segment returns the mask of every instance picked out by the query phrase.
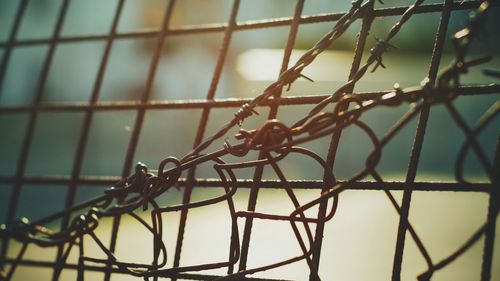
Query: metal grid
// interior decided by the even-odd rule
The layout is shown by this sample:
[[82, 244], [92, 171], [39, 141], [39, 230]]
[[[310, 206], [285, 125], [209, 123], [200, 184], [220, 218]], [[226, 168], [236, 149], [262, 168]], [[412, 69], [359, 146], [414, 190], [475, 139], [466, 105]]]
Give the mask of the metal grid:
[[[22, 46], [48, 45], [48, 50], [40, 74], [35, 98], [30, 106], [0, 106], [0, 114], [26, 111], [29, 115], [15, 177], [0, 177], [0, 183], [8, 183], [13, 185], [6, 222], [13, 222], [21, 190], [25, 184], [61, 184], [68, 185], [62, 228], [68, 227], [71, 209], [75, 202], [76, 191], [80, 185], [110, 185], [130, 174], [133, 167], [133, 161], [146, 112], [153, 109], [163, 110], [197, 108], [203, 110], [192, 148], [197, 148], [206, 137], [205, 131], [211, 110], [215, 108], [236, 108], [252, 103], [253, 99], [214, 99], [233, 33], [243, 30], [289, 26], [288, 38], [280, 73], [287, 71], [299, 25], [304, 24], [339, 21], [348, 12], [301, 16], [305, 0], [297, 0], [293, 17], [243, 22], [236, 22], [240, 0], [233, 0], [230, 17], [226, 23], [170, 28], [169, 23], [176, 0], [169, 1], [160, 29], [119, 33], [117, 28], [123, 9], [125, 0], [119, 0], [109, 34], [77, 36], [61, 36], [61, 31], [67, 12], [70, 0], [63, 0], [51, 38], [19, 40], [16, 37], [29, 0], [21, 0], [19, 4], [8, 40], [0, 44], [4, 51], [0, 68], [0, 83], [4, 82], [6, 70], [13, 50]], [[175, 100], [157, 101], [151, 100], [152, 87], [166, 37], [188, 34], [217, 33], [224, 33], [224, 38], [208, 92], [205, 100]], [[395, 250], [392, 280], [400, 280], [405, 237], [407, 230], [412, 191], [437, 191], [480, 192], [489, 193], [488, 221], [484, 230], [485, 238], [481, 280], [490, 280], [495, 232], [495, 223], [499, 205], [497, 184], [479, 182], [473, 183], [457, 182], [453, 183], [419, 182], [415, 180], [431, 106], [424, 104], [419, 116], [405, 181], [399, 182], [357, 181], [347, 185], [345, 189], [382, 190], [387, 191], [404, 190], [403, 199], [400, 209], [400, 219]], [[84, 121], [80, 132], [75, 159], [69, 176], [30, 177], [25, 175], [29, 153], [38, 117], [40, 112], [69, 112], [84, 112]], [[42, 103], [43, 91], [57, 46], [67, 43], [79, 43], [88, 41], [104, 41], [106, 45], [90, 100], [85, 103]], [[82, 163], [94, 114], [98, 111], [114, 111], [133, 110], [137, 112], [124, 162], [121, 176], [90, 177], [81, 175]], [[125, 38], [132, 39], [152, 38], [157, 41], [152, 55], [146, 85], [140, 99], [133, 101], [100, 101], [100, 90], [114, 41]], [[456, 2], [447, 0], [437, 4], [421, 4], [411, 11], [415, 14], [440, 12], [441, 16], [427, 78], [432, 82], [436, 81], [450, 16], [453, 11], [477, 9], [483, 1], [464, 1]], [[372, 0], [361, 17], [363, 22], [357, 43], [349, 79], [353, 79], [360, 68], [362, 55], [373, 20], [380, 17], [401, 16], [411, 7], [402, 7], [374, 9]], [[282, 188], [280, 181], [262, 179], [262, 167], [257, 167], [253, 179], [237, 179], [238, 187], [251, 189], [247, 212], [255, 211], [259, 188]], [[280, 106], [293, 105], [317, 104], [331, 96], [305, 96], [283, 97], [275, 94], [273, 99], [262, 100], [257, 106], [270, 106], [269, 120], [275, 118]], [[183, 202], [189, 204], [193, 187], [224, 187], [220, 180], [195, 178], [195, 168], [190, 168], [187, 178], [178, 179], [178, 184], [183, 187]], [[465, 86], [456, 89], [457, 95], [471, 95], [494, 94], [500, 92], [500, 84]], [[245, 270], [252, 228], [253, 217], [246, 217], [239, 264], [239, 270]], [[188, 209], [182, 209], [181, 218], [174, 258], [174, 266], [178, 268], [187, 219]], [[57, 262], [45, 262], [23, 259], [17, 262], [22, 265], [50, 267], [57, 271], [63, 268], [77, 269], [80, 265]], [[324, 221], [317, 223], [312, 261], [315, 266], [319, 265]], [[327, 165], [331, 167], [334, 163], [341, 130], [333, 132], [326, 160]], [[324, 180], [289, 181], [291, 188], [325, 188]], [[85, 270], [105, 272], [105, 280], [110, 280], [111, 274], [124, 271], [110, 266], [86, 266]], [[175, 273], [173, 278], [200, 280], [214, 279], [218, 276], [192, 273]], [[108, 250], [114, 253], [120, 222], [120, 216], [115, 216]], [[9, 238], [3, 238], [1, 260], [11, 264], [14, 260], [6, 258]], [[391, 91], [357, 93], [365, 101]], [[499, 154], [498, 149], [493, 174], [498, 183], [498, 162]], [[322, 203], [319, 211], [325, 215], [327, 205]], [[63, 254], [64, 247], [58, 247], [58, 260]], [[352, 91], [356, 81], [347, 86], [346, 92]], [[491, 5], [499, 3], [493, 0]]]

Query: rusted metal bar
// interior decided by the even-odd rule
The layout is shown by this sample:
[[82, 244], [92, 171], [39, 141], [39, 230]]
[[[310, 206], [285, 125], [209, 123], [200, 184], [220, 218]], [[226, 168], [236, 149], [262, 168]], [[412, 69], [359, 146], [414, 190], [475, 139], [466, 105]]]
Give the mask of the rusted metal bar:
[[[175, 0], [171, 0], [168, 4], [164, 14], [160, 31], [157, 36], [158, 37], [154, 51], [150, 62], [146, 85], [143, 93], [140, 99], [141, 102], [146, 102], [150, 99], [152, 91], [154, 80], [156, 76], [157, 67], [159, 63], [169, 24], [175, 4]], [[122, 177], [128, 176], [132, 167], [139, 137], [142, 127], [146, 111], [140, 108], [136, 114], [134, 125], [130, 139], [122, 170]], [[114, 252], [116, 246], [121, 216], [114, 216], [109, 251]], [[111, 277], [111, 272], [107, 270], [104, 280], [109, 281]]]
[[[303, 10], [304, 2], [305, 1], [297, 0], [294, 15], [291, 24], [280, 70], [280, 76], [288, 69], [288, 65], [292, 50], [295, 43], [296, 35], [300, 18]], [[243, 232], [241, 257], [240, 256], [239, 269], [241, 271], [246, 270], [253, 222], [253, 218], [248, 216], [245, 220], [245, 224]], [[255, 169], [247, 206], [247, 211], [252, 212], [256, 210], [258, 193], [262, 179], [263, 168], [259, 166]], [[268, 119], [275, 119], [278, 109], [278, 104], [272, 105], [268, 115]], [[280, 98], [282, 93], [282, 88], [276, 90], [274, 98]], [[262, 153], [259, 154], [259, 159], [263, 159], [264, 157]]]
[[[70, 209], [74, 202], [78, 184], [76, 180], [80, 174], [83, 162], [83, 159], [86, 148], [94, 113], [91, 106], [85, 113], [85, 114], [74, 160], [71, 175], [71, 180], [68, 187], [64, 209]], [[110, 32], [104, 51], [96, 78], [91, 96], [89, 100], [89, 105], [95, 105], [99, 99], [100, 91], [104, 75], [106, 69], [113, 44], [113, 36], [117, 31], [118, 25], [124, 4], [124, 0], [120, 0], [117, 5]], [[59, 246], [56, 259], [57, 264], [54, 268], [53, 280], [59, 280], [59, 275], [65, 262], [60, 262], [62, 253], [64, 246]], [[61, 229], [67, 229], [70, 218], [69, 215], [64, 216], [61, 223]]]
[[487, 222], [485, 232], [485, 237], [482, 260], [481, 281], [486, 281], [491, 280], [491, 277], [493, 265], [493, 256], [495, 243], [496, 221], [499, 213], [500, 203], [500, 135], [499, 134], [493, 166], [493, 177], [490, 189], [490, 193], [488, 207]]
[[[239, 107], [251, 101], [251, 98], [226, 98], [228, 99], [196, 100], [154, 100], [146, 102], [141, 102], [129, 100], [117, 101], [99, 101], [93, 104], [81, 102], [73, 103], [42, 103], [36, 107], [38, 111], [58, 112], [62, 111], [75, 112], [91, 110], [100, 111], [134, 110], [141, 109], [194, 109]], [[294, 96], [278, 97], [264, 101], [260, 106], [287, 105], [299, 105], [316, 104], [330, 95], [306, 95], [304, 96]], [[461, 96], [467, 96], [496, 95], [500, 94], [500, 84], [488, 84], [490, 85], [462, 86], [455, 90], [456, 95]], [[32, 110], [33, 107], [28, 105], [17, 105], [15, 106], [0, 106], [0, 114], [26, 112]], [[384, 91], [352, 93], [360, 98], [360, 100], [366, 100], [375, 99], [384, 95], [392, 90]]]
[[17, 34], [22, 20], [25, 13], [28, 2], [28, 0], [22, 0], [19, 4], [9, 36], [8, 41], [4, 46], [4, 51], [0, 65], [0, 89], [2, 89], [4, 78], [5, 80], [5, 75], [7, 67], [8, 66], [12, 50], [14, 46], [13, 45], [16, 39]]
[[[401, 206], [400, 219], [398, 229], [395, 253], [393, 263], [392, 280], [396, 281], [400, 280], [404, 247], [405, 247], [405, 241], [406, 231], [409, 225], [408, 220], [412, 193], [412, 189], [408, 186], [404, 192]], [[447, 0], [443, 4], [442, 9], [442, 13], [435, 41], [428, 76], [431, 84], [434, 84], [439, 66], [442, 52], [444, 47], [445, 37], [452, 8], [453, 1]], [[430, 105], [424, 105], [420, 115], [413, 144], [408, 166], [406, 180], [407, 183], [413, 183], [415, 179], [417, 171], [426, 129], [430, 111]]]
[[[226, 59], [235, 26], [240, 4], [240, 0], [233, 0], [231, 11], [227, 24], [222, 44], [212, 78], [210, 86], [207, 93], [207, 100], [210, 101], [214, 98]], [[179, 267], [186, 223], [187, 222], [188, 208], [184, 208], [181, 212], [179, 225], [175, 249], [173, 267]], [[197, 147], [202, 142], [208, 122], [211, 108], [205, 107], [202, 113], [193, 145], [193, 147]], [[191, 199], [192, 189], [196, 171], [196, 166], [193, 166], [189, 171], [185, 189], [183, 195], [183, 204], [188, 204]], [[175, 277], [171, 280], [177, 280]]]
[[[368, 36], [374, 19], [373, 15], [374, 7], [374, 1], [372, 1], [370, 6], [367, 7], [364, 13], [361, 29], [358, 35], [358, 39], [354, 53], [353, 60], [349, 74], [348, 81], [354, 78], [359, 70]], [[342, 132], [341, 130], [333, 132], [327, 153], [327, 157], [326, 162], [329, 169], [333, 169]], [[313, 261], [315, 266], [319, 268], [321, 253], [324, 228], [324, 223], [321, 222], [316, 225], [315, 242], [313, 252]], [[324, 182], [322, 192], [326, 192], [330, 186], [336, 185], [336, 180], [329, 177], [327, 172], [325, 171], [323, 180]], [[324, 200], [320, 204], [318, 211], [318, 218], [323, 218], [326, 216], [328, 200]], [[348, 92], [353, 92], [356, 83], [354, 83], [345, 90]], [[345, 111], [348, 107], [348, 104], [341, 109]], [[314, 277], [311, 273], [310, 280], [314, 281]]]
[[[431, 181], [427, 182], [415, 182], [410, 184], [411, 188], [418, 191], [441, 191], [446, 192], [450, 191], [457, 192], [487, 192], [490, 184], [486, 182], [465, 183], [446, 181]], [[405, 185], [405, 181], [387, 181], [380, 183], [373, 181], [358, 181], [347, 189], [392, 190], [404, 190]], [[60, 186], [62, 188], [71, 183], [72, 179], [68, 176], [48, 176], [44, 177], [26, 177], [20, 180], [25, 184], [35, 184]], [[80, 176], [77, 180], [78, 185], [82, 185], [99, 187], [112, 185], [122, 178], [118, 176]], [[323, 180], [288, 180], [293, 188], [304, 189], [321, 189]], [[193, 182], [194, 187], [223, 187], [221, 180], [213, 178], [196, 178]], [[282, 184], [276, 180], [271, 180], [261, 179], [261, 188], [282, 188]], [[238, 179], [238, 186], [242, 188], [249, 188], [252, 184], [253, 179]], [[16, 181], [16, 177], [0, 177], [0, 183], [12, 183]], [[179, 178], [178, 183], [178, 187], [185, 187], [187, 180], [186, 178]], [[346, 181], [340, 180], [336, 181], [341, 183]]]
[[[30, 39], [16, 40], [12, 42], [0, 42], [0, 48], [10, 46], [24, 46], [55, 43], [73, 43], [77, 42], [105, 40], [111, 35], [105, 34], [100, 35], [89, 35], [60, 37], [57, 41], [51, 42], [54, 40], [49, 38], [39, 39]], [[176, 35], [182, 35], [206, 33], [219, 32], [224, 32], [227, 27], [227, 23], [206, 24], [198, 26], [172, 27], [165, 32], [165, 36]], [[289, 26], [293, 20], [292, 16], [287, 18], [279, 18], [267, 20], [261, 20], [242, 22], [237, 22], [234, 31], [252, 30], [262, 28], [267, 28], [285, 26]], [[142, 29], [144, 30], [121, 33], [114, 35], [115, 39], [131, 39], [154, 38], [159, 36], [160, 31], [152, 29]], [[332, 13], [326, 14], [307, 16], [302, 16], [299, 22], [301, 24], [311, 24], [315, 23], [335, 21], [342, 17], [346, 13]], [[374, 17], [380, 17], [395, 16], [403, 14], [407, 7], [395, 7], [391, 8], [380, 8], [374, 10]], [[481, 1], [473, 0], [468, 1], [456, 2], [453, 5], [453, 10], [468, 10], [476, 8], [480, 5]], [[418, 14], [425, 13], [441, 12], [442, 4], [427, 4], [420, 7], [414, 12]], [[493, 5], [498, 5], [498, 3], [493, 3]]]
[[[29, 152], [31, 148], [36, 125], [36, 121], [39, 113], [35, 107], [41, 103], [44, 93], [47, 79], [57, 45], [54, 43], [58, 40], [66, 14], [67, 9], [69, 4], [69, 0], [64, 0], [60, 6], [55, 27], [54, 25], [53, 36], [54, 41], [49, 46], [39, 77], [32, 109], [29, 114], [29, 118], [22, 145], [20, 156], [17, 165], [16, 174], [16, 178], [21, 178], [24, 176], [27, 164]], [[20, 181], [16, 181], [13, 186], [9, 202], [6, 221], [8, 225], [13, 222], [15, 213], [17, 209], [22, 186]], [[1, 257], [6, 257], [9, 240], [4, 238], [2, 242]], [[20, 12], [18, 16], [23, 15]]]

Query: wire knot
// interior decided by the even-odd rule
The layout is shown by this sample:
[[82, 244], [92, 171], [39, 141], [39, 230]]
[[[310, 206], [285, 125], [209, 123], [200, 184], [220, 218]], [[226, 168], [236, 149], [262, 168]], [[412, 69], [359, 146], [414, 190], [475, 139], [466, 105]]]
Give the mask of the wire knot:
[[148, 173], [148, 169], [146, 165], [140, 162], [138, 162], [135, 167], [135, 173], [132, 175], [118, 182], [113, 186], [105, 190], [105, 194], [107, 194], [117, 198], [122, 198], [126, 197], [129, 193], [142, 193], [148, 179], [154, 175]]
[[259, 115], [259, 113], [253, 109], [253, 106], [248, 103], [246, 103], [234, 114], [238, 121], [238, 125], [241, 126], [241, 125], [244, 120], [245, 119], [253, 115], [254, 114]]
[[242, 129], [234, 137], [239, 140], [244, 140], [244, 150], [240, 151], [247, 151], [251, 149], [264, 149], [268, 147], [274, 146], [278, 146], [286, 140], [291, 140], [292, 131], [285, 125], [277, 119], [268, 120], [261, 128], [249, 131]]
[[397, 49], [397, 47], [393, 45], [390, 44], [384, 40], [375, 37], [376, 42], [375, 46], [370, 49], [370, 52], [376, 62], [374, 68], [370, 71], [373, 72], [380, 66], [383, 68], [387, 68], [386, 67], [383, 63], [382, 59], [382, 55], [390, 48]]
[[10, 236], [17, 240], [21, 242], [27, 242], [27, 237], [30, 231], [29, 226], [29, 221], [26, 217], [22, 217], [24, 218], [17, 219], [12, 222], [13, 223], [5, 224], [1, 224], [0, 227], [0, 237], [8, 237]]

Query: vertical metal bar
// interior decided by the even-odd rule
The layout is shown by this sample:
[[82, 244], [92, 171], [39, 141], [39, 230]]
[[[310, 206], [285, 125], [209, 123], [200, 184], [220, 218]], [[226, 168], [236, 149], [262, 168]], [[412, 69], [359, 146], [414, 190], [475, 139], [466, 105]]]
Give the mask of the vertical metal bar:
[[[209, 89], [207, 93], [207, 100], [213, 100], [217, 89], [225, 62], [234, 29], [236, 25], [236, 21], [239, 9], [240, 0], [234, 0], [232, 6], [230, 15], [228, 21], [228, 26], [225, 32], [222, 44], [214, 71]], [[183, 209], [181, 212], [178, 232], [175, 250], [173, 267], [178, 267], [180, 263], [181, 254], [185, 229], [187, 221], [188, 209]], [[202, 142], [208, 121], [211, 108], [208, 107], [203, 110], [198, 127], [193, 146], [194, 149], [196, 147]], [[183, 202], [185, 204], [190, 202], [195, 176], [196, 168], [194, 167], [188, 170], [186, 187], [184, 189]], [[176, 277], [171, 279], [175, 281]]]
[[[361, 29], [358, 35], [358, 42], [357, 42], [354, 56], [348, 79], [352, 80], [359, 69], [367, 39], [374, 19], [372, 13], [374, 5], [374, 0], [366, 8], [362, 23]], [[324, 222], [320, 222], [317, 224], [312, 255], [312, 260], [315, 267], [319, 268], [324, 228]], [[339, 143], [341, 138], [342, 130], [334, 132], [330, 141], [326, 162], [328, 167], [333, 168], [335, 161]], [[320, 202], [318, 213], [318, 218], [324, 218], [327, 210], [327, 200]], [[324, 179], [323, 190], [324, 191], [332, 187], [336, 183], [327, 181], [333, 181], [327, 176], [328, 174], [325, 170], [323, 181]], [[348, 92], [352, 92], [355, 86], [355, 82], [351, 87], [346, 90]], [[309, 279], [314, 281], [315, 275], [311, 274]]]
[[287, 43], [284, 52], [282, 63], [280, 70], [280, 75], [285, 72], [288, 68], [289, 63], [292, 52], [295, 45], [297, 35], [300, 22], [300, 20], [305, 2], [305, 0], [298, 0], [295, 9], [294, 14], [290, 28], [289, 34], [287, 39]]
[[[27, 6], [29, 0], [23, 0], [19, 5], [9, 37], [8, 42], [6, 46], [5, 51], [2, 57], [2, 61], [0, 65], [0, 95], [2, 94], [2, 90], [3, 82], [5, 78], [6, 70], [9, 63], [10, 57], [11, 52], [13, 47], [13, 43], [17, 35], [18, 30]], [[2, 269], [4, 264], [4, 260], [6, 256], [7, 248], [6, 244], [7, 240], [3, 238], [0, 259], [0, 270]], [[10, 200], [9, 210], [14, 206]], [[9, 215], [7, 215], [6, 221], [9, 222]], [[8, 211], [9, 213], [12, 211]]]
[[[52, 39], [39, 77], [37, 89], [30, 113], [23, 141], [14, 183], [10, 199], [10, 203], [6, 220], [7, 224], [12, 223], [17, 207], [22, 185], [22, 181], [26, 168], [28, 157], [32, 142], [35, 129], [36, 122], [38, 115], [38, 110], [37, 106], [41, 103], [43, 96], [45, 85], [56, 48], [61, 29], [66, 15], [66, 11], [69, 4], [69, 0], [64, 0], [60, 8], [56, 24], [54, 28]], [[4, 237], [2, 245], [1, 256], [3, 259], [7, 253], [9, 239]]]
[[[298, 0], [295, 8], [293, 20], [291, 24], [283, 59], [280, 71], [280, 75], [287, 70], [290, 58], [295, 42], [305, 0]], [[247, 217], [245, 221], [244, 231], [242, 241], [239, 268], [240, 271], [246, 269], [247, 262], [252, 228], [253, 224], [253, 217]], [[247, 207], [247, 211], [255, 211], [260, 183], [263, 171], [263, 166], [257, 166], [253, 178], [253, 183], [251, 188]], [[272, 119], [276, 117], [278, 109], [278, 105], [272, 105], [267, 119]], [[280, 97], [282, 92], [282, 88], [276, 93], [276, 97]], [[259, 155], [259, 159], [263, 158], [265, 154], [261, 153]]]
[[[405, 188], [403, 195], [400, 213], [400, 219], [398, 228], [396, 245], [393, 265], [392, 280], [396, 281], [401, 279], [401, 272], [406, 232], [408, 225], [408, 218], [411, 200], [412, 192], [411, 188]], [[430, 105], [424, 104], [420, 114], [418, 122], [407, 171], [405, 183], [413, 183], [415, 179], [424, 138], [430, 111]], [[446, 33], [451, 12], [453, 0], [446, 0], [443, 5], [443, 9], [436, 37], [431, 60], [428, 76], [430, 82], [434, 83], [436, 78], [446, 37]]]
[[[69, 185], [64, 209], [69, 209], [74, 203], [78, 182], [78, 178], [80, 174], [89, 134], [93, 117], [94, 111], [92, 106], [90, 106], [85, 113], [84, 119], [78, 143], [74, 162], [71, 175], [71, 182]], [[116, 33], [119, 21], [123, 8], [125, 0], [119, 0], [112, 23], [110, 31], [98, 71], [91, 96], [88, 103], [91, 105], [95, 105], [98, 100], [103, 79]], [[52, 280], [57, 280], [64, 265], [58, 262], [63, 252], [63, 244], [58, 249], [56, 264]], [[64, 229], [68, 226], [70, 215], [70, 212], [62, 218], [61, 229]]]
[[491, 279], [491, 275], [493, 255], [493, 251], [495, 242], [496, 220], [499, 212], [500, 204], [500, 134], [498, 137], [496, 151], [494, 160], [493, 165], [493, 175], [492, 184], [490, 190], [489, 204], [488, 208], [487, 223], [485, 231], [485, 237], [482, 264], [481, 277], [481, 281], [488, 281]]
[[[175, 0], [170, 0], [168, 4], [164, 15], [160, 32], [158, 36], [158, 41], [153, 53], [150, 65], [145, 89], [141, 97], [140, 103], [147, 103], [150, 98], [156, 74], [158, 63], [159, 63], [164, 43], [175, 3]], [[126, 177], [130, 172], [138, 141], [142, 127], [146, 111], [145, 107], [138, 107], [134, 126], [129, 143], [127, 153], [124, 161], [124, 165], [122, 171], [122, 177]], [[109, 251], [114, 252], [116, 247], [121, 216], [117, 216], [113, 218], [113, 223], [110, 244]], [[111, 276], [111, 266], [108, 266], [106, 271], [104, 280], [109, 281]]]
[[16, 38], [18, 30], [27, 6], [29, 0], [22, 0], [19, 5], [14, 21], [9, 37], [8, 41], [6, 45], [4, 54], [3, 54], [1, 63], [0, 64], [0, 95], [2, 94], [1, 89], [2, 91], [3, 82], [5, 78], [6, 70], [10, 59], [10, 55], [13, 48], [13, 44]]

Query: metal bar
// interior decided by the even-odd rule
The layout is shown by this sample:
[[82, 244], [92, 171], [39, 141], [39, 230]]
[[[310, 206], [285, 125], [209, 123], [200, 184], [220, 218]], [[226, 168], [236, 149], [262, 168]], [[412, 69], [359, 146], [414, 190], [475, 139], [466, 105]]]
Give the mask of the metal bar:
[[[224, 276], [219, 275], [197, 274], [182, 273], [178, 273], [176, 276], [185, 280], [213, 280]], [[56, 263], [52, 262], [45, 261], [29, 260], [25, 259], [19, 261], [19, 265], [34, 267], [54, 267]], [[82, 268], [87, 271], [100, 272], [106, 272], [108, 269], [104, 266], [96, 266], [86, 265]], [[239, 279], [239, 280], [250, 281], [290, 281], [292, 280], [278, 279], [254, 278], [248, 277]], [[78, 268], [78, 264], [67, 263], [62, 266], [66, 269], [75, 270]], [[116, 268], [112, 268], [111, 271], [112, 273], [121, 274], [126, 274], [127, 272], [123, 270]], [[15, 259], [7, 258], [5, 263], [13, 263]]]
[[[175, 0], [170, 0], [166, 8], [161, 27], [161, 31], [158, 35], [158, 40], [151, 58], [145, 89], [141, 97], [141, 102], [146, 102], [150, 99], [158, 64], [161, 56], [162, 50], [166, 36], [166, 32], [170, 21], [175, 4]], [[122, 177], [128, 176], [133, 164], [133, 160], [137, 146], [145, 115], [146, 111], [142, 108], [138, 109], [134, 125], [128, 147], [127, 153], [125, 157], [124, 164], [122, 171]], [[117, 243], [120, 220], [120, 216], [114, 217], [109, 250], [113, 253]], [[111, 276], [111, 272], [107, 270], [104, 280], [109, 281]]]
[[[366, 43], [367, 38], [374, 18], [373, 18], [372, 13], [374, 5], [374, 1], [372, 1], [365, 11], [360, 32], [359, 33], [354, 56], [350, 72], [348, 77], [348, 81], [354, 78], [360, 67], [362, 58]], [[323, 234], [324, 232], [324, 222], [317, 223], [315, 236], [313, 254], [313, 262], [316, 267], [319, 268], [321, 254]], [[327, 160], [326, 158], [327, 167], [333, 169], [342, 132], [341, 130], [333, 132], [330, 142], [327, 154]], [[318, 218], [324, 218], [326, 215], [328, 200], [324, 200], [319, 204], [318, 214]], [[325, 184], [322, 190], [323, 192], [328, 190], [329, 186], [333, 186], [335, 182]], [[328, 174], [325, 170], [324, 177], [324, 181], [335, 181], [335, 179], [328, 179]], [[346, 91], [351, 93], [354, 89], [356, 82], [354, 82]], [[347, 110], [347, 105], [340, 110]], [[313, 281], [313, 276], [311, 273], [310, 280]]]
[[[39, 76], [36, 94], [33, 103], [34, 107], [30, 112], [28, 121], [22, 145], [20, 156], [17, 164], [16, 179], [19, 179], [23, 177], [25, 172], [29, 153], [33, 139], [38, 113], [36, 109], [36, 105], [40, 104], [42, 99], [46, 82], [52, 61], [57, 45], [53, 43], [49, 46], [42, 69]], [[21, 182], [15, 180], [13, 187], [9, 203], [10, 201], [6, 219], [7, 224], [12, 223], [15, 215], [22, 186]], [[65, 17], [67, 8], [69, 4], [69, 0], [64, 0], [61, 5], [53, 33], [53, 37], [57, 42]], [[6, 256], [8, 247], [9, 239], [4, 238], [2, 242], [2, 247], [0, 255], [2, 259]]]
[[[19, 27], [26, 9], [29, 0], [24, 0], [19, 3], [19, 5], [14, 21], [9, 37], [8, 41], [5, 45], [5, 50], [3, 54], [1, 63], [0, 64], [0, 97], [1, 97], [3, 85], [3, 80], [4, 82], [7, 67], [9, 63], [10, 58], [12, 49], [12, 45], [15, 40]], [[7, 249], [6, 251], [7, 246], [3, 246], [7, 243], [5, 239], [2, 241], [2, 248], [0, 254], [0, 270], [2, 270], [4, 265], [3, 261], [6, 256]], [[9, 209], [13, 206], [10, 204]]]
[[490, 189], [490, 194], [489, 198], [488, 207], [487, 222], [485, 232], [485, 238], [483, 251], [481, 275], [481, 281], [487, 281], [491, 280], [491, 276], [493, 256], [493, 251], [495, 244], [496, 221], [498, 216], [500, 205], [500, 134], [497, 140], [497, 144], [495, 156], [493, 166], [493, 176], [492, 183]]
[[[99, 111], [112, 111], [125, 110], [148, 109], [188, 109], [211, 108], [227, 108], [232, 107], [236, 108], [251, 101], [251, 98], [228, 98], [224, 99], [214, 99], [208, 100], [204, 99], [190, 100], [153, 100], [145, 102], [140, 102], [132, 100], [114, 101], [98, 101], [91, 104], [83, 102], [69, 103], [42, 103], [34, 107], [29, 105], [11, 106], [0, 106], [0, 114], [27, 112], [35, 108], [39, 111], [48, 111], [52, 112], [63, 111], [75, 111], [77, 112], [90, 110]], [[299, 105], [316, 104], [331, 95], [304, 95], [298, 96], [278, 97], [264, 101], [261, 106], [288, 105]], [[500, 84], [487, 84], [483, 85], [462, 86], [453, 91], [458, 96], [466, 96], [495, 95], [500, 94]], [[393, 90], [387, 90], [385, 91], [368, 92], [352, 93], [359, 96], [361, 100], [375, 99]]]
[[[400, 219], [398, 228], [395, 252], [393, 263], [392, 280], [397, 281], [401, 280], [401, 271], [406, 232], [408, 227], [408, 218], [412, 194], [412, 190], [409, 186], [404, 190], [400, 213]], [[448, 24], [453, 4], [453, 0], [446, 0], [442, 6], [442, 14], [437, 32], [428, 75], [430, 82], [433, 84], [436, 78], [444, 45]], [[416, 133], [411, 153], [407, 171], [406, 182], [409, 184], [414, 182], [418, 167], [419, 160], [430, 111], [430, 105], [425, 104], [420, 114], [417, 126]]]
[[[76, 180], [80, 175], [84, 155], [86, 148], [94, 113], [92, 107], [89, 107], [85, 113], [84, 119], [81, 130], [71, 174], [71, 181], [69, 185], [64, 209], [69, 209], [74, 203], [76, 193], [78, 184]], [[120, 17], [124, 4], [124, 0], [120, 0], [117, 4], [117, 6], [110, 31], [110, 35], [108, 38], [95, 81], [93, 91], [89, 101], [89, 105], [95, 105], [99, 98], [102, 83], [114, 40], [114, 35], [116, 33]], [[58, 279], [63, 264], [57, 262], [54, 270], [53, 279], [54, 281]], [[66, 229], [69, 222], [69, 214], [68, 214], [62, 218], [61, 229]], [[61, 245], [58, 249], [56, 261], [59, 261], [63, 252], [64, 245]]]
[[[280, 71], [280, 75], [288, 69], [288, 65], [293, 48], [295, 44], [296, 37], [304, 4], [303, 0], [297, 0], [288, 36]], [[246, 217], [242, 240], [239, 269], [241, 271], [246, 269], [253, 223], [253, 217]], [[254, 173], [253, 180], [253, 184], [250, 191], [247, 207], [247, 211], [255, 211], [260, 184], [262, 180], [263, 166], [257, 166]], [[271, 106], [268, 116], [268, 120], [276, 118], [279, 104], [275, 104]], [[278, 90], [274, 98], [280, 98], [282, 94], [282, 89]], [[264, 155], [261, 151], [259, 154], [259, 159], [263, 159]]]
[[[416, 191], [432, 191], [455, 192], [489, 192], [491, 183], [486, 182], [463, 183], [459, 182], [445, 182], [441, 181], [437, 182], [417, 182], [409, 183], [396, 181], [380, 183], [375, 181], [361, 181], [352, 184], [346, 189], [389, 190], [405, 190], [406, 186]], [[64, 185], [71, 184], [72, 180], [69, 176], [49, 176], [45, 177], [26, 177], [19, 180], [24, 184], [40, 184], [45, 185], [49, 184], [66, 188]], [[103, 186], [110, 186], [123, 178], [119, 176], [80, 176], [76, 181], [78, 185], [83, 185], [94, 186], [100, 188]], [[323, 186], [323, 180], [289, 180], [290, 187], [298, 189], [321, 189]], [[193, 180], [193, 185], [198, 188], [209, 187], [223, 187], [222, 180], [213, 178], [198, 178]], [[261, 179], [260, 188], [283, 188], [282, 183], [277, 180], [271, 180]], [[253, 179], [238, 179], [238, 188], [250, 188], [253, 183]], [[18, 180], [14, 177], [0, 177], [0, 183], [12, 183]], [[178, 181], [178, 187], [185, 187], [187, 184], [187, 178], [180, 178]], [[337, 179], [337, 183], [342, 183], [346, 181]]]
[[[223, 32], [228, 28], [227, 23], [208, 24], [193, 26], [187, 26], [168, 29], [164, 36], [179, 35], [183, 35], [218, 32]], [[255, 30], [253, 29], [287, 26], [291, 25], [294, 18], [290, 17], [278, 18], [266, 20], [260, 20], [241, 22], [236, 23], [233, 31]], [[335, 21], [342, 17], [346, 13], [331, 13], [301, 17], [299, 23], [302, 24], [308, 24]], [[116, 34], [116, 39], [127, 39], [150, 38], [159, 37], [160, 30], [148, 29], [141, 29], [141, 30]], [[110, 36], [102, 33], [97, 35], [70, 36], [58, 38], [57, 43], [72, 43], [76, 42], [105, 40]], [[374, 10], [373, 17], [384, 17], [402, 15], [408, 6], [403, 7], [381, 8]], [[51, 44], [54, 39], [46, 38], [41, 39], [32, 39], [16, 40], [10, 44], [13, 46], [23, 46], [45, 44]], [[473, 0], [453, 3], [452, 10], [468, 10], [477, 8], [482, 1]], [[442, 4], [428, 4], [421, 6], [414, 11], [418, 14], [425, 13], [442, 12]], [[5, 47], [10, 43], [7, 42], [0, 42], [0, 48]], [[491, 5], [496, 6], [500, 5], [497, 1]]]
[[6, 70], [9, 63], [11, 52], [13, 48], [13, 45], [16, 39], [17, 33], [28, 3], [28, 0], [22, 0], [19, 5], [13, 24], [7, 43], [4, 43], [5, 50], [0, 65], [0, 96], [3, 85], [3, 82], [5, 78]]
[[[222, 72], [226, 59], [227, 53], [229, 49], [238, 13], [240, 2], [240, 0], [233, 0], [231, 11], [227, 24], [228, 27], [225, 32], [222, 44], [214, 71], [212, 77], [210, 87], [207, 93], [207, 101], [213, 100], [215, 96], [217, 88]], [[175, 249], [173, 266], [178, 267], [180, 263], [184, 234], [187, 221], [188, 209], [183, 209], [181, 213]], [[194, 149], [202, 142], [208, 121], [211, 108], [205, 107], [202, 113], [193, 145]], [[183, 194], [183, 204], [186, 204], [190, 202], [196, 170], [195, 166], [194, 168], [189, 169], [186, 187]], [[177, 279], [173, 278], [172, 280], [174, 281]]]

